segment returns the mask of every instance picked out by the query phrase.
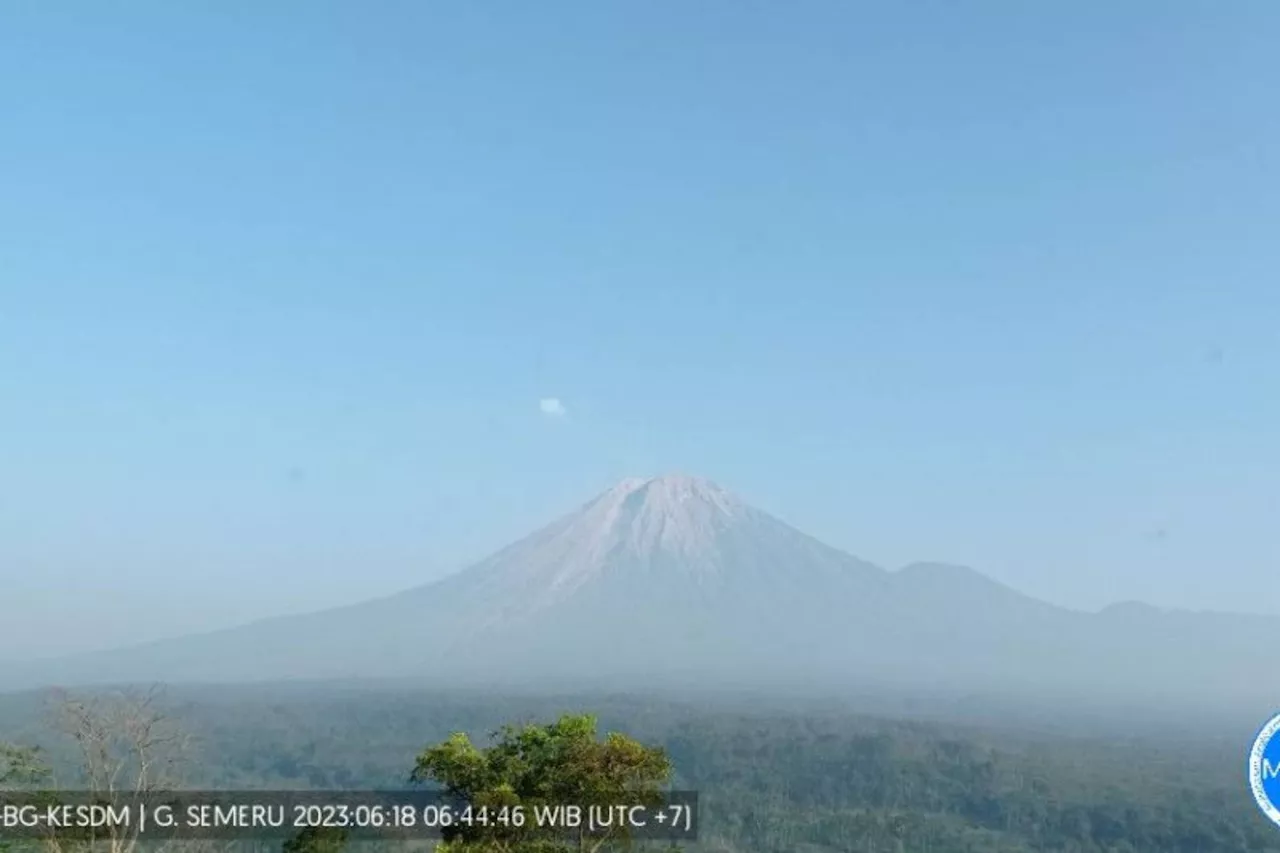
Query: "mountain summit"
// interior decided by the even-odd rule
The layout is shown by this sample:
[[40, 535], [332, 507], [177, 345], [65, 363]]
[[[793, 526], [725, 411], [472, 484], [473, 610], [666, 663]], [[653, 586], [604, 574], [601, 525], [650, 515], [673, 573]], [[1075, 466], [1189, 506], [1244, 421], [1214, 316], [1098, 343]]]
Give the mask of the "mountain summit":
[[714, 551], [716, 535], [728, 526], [745, 521], [751, 512], [742, 502], [722, 488], [704, 479], [682, 475], [668, 475], [647, 480], [626, 479], [591, 503], [579, 519], [581, 524], [592, 527], [614, 546], [626, 547], [642, 555], [664, 550], [682, 554], [695, 560]]
[[[758, 645], [764, 637], [795, 633], [782, 624], [812, 618], [829, 621], [837, 601], [885, 582], [885, 572], [829, 547], [745, 503], [711, 481], [679, 474], [647, 479], [626, 479], [578, 509], [447, 581], [404, 594], [424, 601], [447, 601], [456, 630], [470, 653], [480, 645], [503, 646], [503, 659], [538, 657], [544, 664], [563, 663], [570, 669], [580, 668], [583, 656], [608, 652], [611, 667], [652, 667], [652, 651], [660, 647], [687, 659], [710, 643]], [[600, 644], [597, 637], [630, 637], [628, 645]]]
[[499, 684], [583, 683], [640, 686], [668, 683], [849, 686], [872, 683], [950, 688], [1160, 696], [1277, 696], [1255, 676], [1267, 670], [1280, 621], [1120, 608], [1093, 615], [1067, 610], [1025, 596], [966, 568], [924, 563], [891, 573], [821, 543], [702, 478], [670, 475], [622, 481], [575, 510], [457, 575], [394, 596], [318, 613], [263, 621], [240, 628], [41, 664], [25, 672], [0, 673], [0, 686], [121, 681], [236, 681], [303, 678], [428, 677], [448, 683]]
[[708, 480], [681, 475], [671, 475], [647, 479], [626, 479], [570, 514], [500, 552], [459, 576], [457, 582], [483, 584], [496, 599], [515, 593], [530, 607], [567, 599], [587, 585], [601, 583], [620, 585], [671, 583], [668, 593], [735, 585], [749, 575], [762, 582], [773, 577], [777, 583], [804, 584], [806, 568], [824, 577], [836, 573], [879, 573], [876, 569], [823, 545], [748, 505]]
[[[749, 523], [754, 512], [725, 490], [707, 480], [680, 475], [643, 479], [626, 479], [565, 518], [517, 545], [516, 552], [522, 559], [548, 557], [558, 562], [558, 568], [547, 580], [552, 588], [590, 579], [606, 569], [608, 564], [623, 554], [632, 559], [651, 560], [663, 555], [685, 560], [685, 568], [692, 572], [703, 571], [717, 562], [718, 538], [733, 526]], [[541, 555], [528, 549], [545, 550]]]

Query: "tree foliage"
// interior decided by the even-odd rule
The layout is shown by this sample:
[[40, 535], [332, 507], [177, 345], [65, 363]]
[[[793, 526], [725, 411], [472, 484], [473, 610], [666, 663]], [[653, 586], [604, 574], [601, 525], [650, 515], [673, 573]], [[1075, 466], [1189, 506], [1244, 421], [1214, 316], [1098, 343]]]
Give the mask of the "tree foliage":
[[[30, 790], [46, 784], [50, 777], [50, 770], [45, 764], [38, 749], [0, 742], [0, 792], [7, 790]], [[0, 853], [7, 853], [21, 847], [29, 848], [33, 845], [18, 845], [0, 836]]]
[[49, 768], [45, 764], [37, 748], [0, 743], [0, 790], [15, 789], [27, 789], [47, 782], [50, 776]]
[[282, 846], [282, 853], [339, 853], [346, 847], [348, 840], [348, 835], [346, 831], [338, 828], [322, 827], [309, 827], [285, 842]]
[[[508, 819], [483, 825], [455, 825], [446, 832], [447, 850], [543, 853], [574, 849], [595, 851], [630, 841], [625, 829], [613, 829], [590, 836], [582, 830], [571, 844], [562, 833], [539, 826], [532, 816], [538, 808], [572, 804], [583, 808], [621, 804], [657, 806], [672, 772], [670, 763], [663, 749], [647, 746], [621, 733], [611, 733], [601, 740], [597, 735], [597, 719], [589, 715], [566, 715], [547, 725], [506, 726], [495, 734], [495, 744], [485, 748], [477, 747], [466, 733], [457, 733], [422, 752], [411, 775], [412, 782], [436, 782], [451, 798], [494, 815], [508, 814]], [[509, 818], [518, 808], [528, 819], [518, 826]]]

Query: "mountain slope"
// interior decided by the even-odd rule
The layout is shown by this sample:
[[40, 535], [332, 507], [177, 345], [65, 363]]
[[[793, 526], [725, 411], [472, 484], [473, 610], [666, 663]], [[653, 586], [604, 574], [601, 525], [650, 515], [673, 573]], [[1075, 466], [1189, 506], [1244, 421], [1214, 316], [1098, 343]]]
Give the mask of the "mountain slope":
[[820, 543], [702, 479], [672, 476], [623, 482], [575, 511], [455, 576], [391, 597], [315, 614], [269, 620], [240, 628], [41, 664], [3, 679], [13, 684], [150, 680], [237, 681], [297, 678], [428, 677], [475, 683], [611, 680], [622, 684], [682, 682], [764, 685], [806, 683], [831, 686], [868, 680], [974, 689], [1143, 693], [1154, 696], [1211, 691], [1234, 695], [1271, 694], [1254, 680], [1279, 622], [1119, 609], [1091, 615], [1058, 608], [1008, 589], [969, 569], [924, 563], [890, 573]]

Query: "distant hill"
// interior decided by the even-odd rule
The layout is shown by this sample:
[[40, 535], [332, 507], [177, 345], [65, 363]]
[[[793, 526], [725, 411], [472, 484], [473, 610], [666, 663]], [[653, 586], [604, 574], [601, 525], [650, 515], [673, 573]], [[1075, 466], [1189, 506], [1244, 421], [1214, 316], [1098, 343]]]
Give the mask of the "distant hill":
[[131, 681], [219, 682], [366, 677], [430, 677], [457, 684], [816, 686], [827, 688], [868, 683], [1154, 699], [1244, 700], [1266, 705], [1280, 690], [1265, 683], [1280, 619], [1168, 612], [1130, 603], [1093, 614], [1059, 608], [1009, 589], [968, 568], [924, 563], [891, 573], [827, 546], [698, 477], [668, 476], [624, 481], [577, 510], [455, 576], [390, 597], [312, 614], [268, 620], [229, 630], [7, 669], [0, 674], [3, 686]]

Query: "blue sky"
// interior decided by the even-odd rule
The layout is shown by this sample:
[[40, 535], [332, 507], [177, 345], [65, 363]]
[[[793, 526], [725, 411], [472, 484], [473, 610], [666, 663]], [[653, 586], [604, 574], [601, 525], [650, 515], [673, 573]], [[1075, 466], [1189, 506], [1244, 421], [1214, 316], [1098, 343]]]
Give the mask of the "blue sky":
[[38, 636], [51, 649], [106, 645], [362, 599], [439, 577], [565, 511], [622, 477], [679, 470], [708, 476], [810, 533], [890, 568], [922, 558], [966, 563], [1025, 591], [1074, 607], [1137, 598], [1163, 605], [1279, 612], [1280, 434], [1280, 119], [1279, 6], [1269, 2], [947, 3], [583, 2], [6, 4], [0, 16], [0, 568], [6, 612], [0, 647]]

